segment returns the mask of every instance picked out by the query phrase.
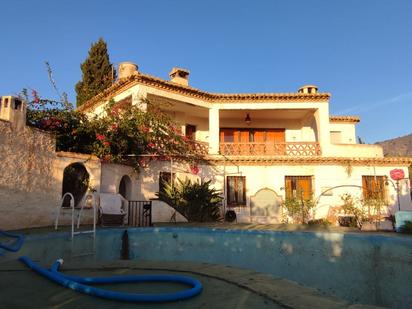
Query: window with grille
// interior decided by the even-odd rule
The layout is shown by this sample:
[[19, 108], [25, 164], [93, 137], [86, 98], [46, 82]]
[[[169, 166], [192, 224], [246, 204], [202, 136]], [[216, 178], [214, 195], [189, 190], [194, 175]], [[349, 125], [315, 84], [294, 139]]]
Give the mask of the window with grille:
[[246, 177], [244, 176], [227, 176], [227, 205], [230, 206], [246, 206]]
[[297, 199], [310, 200], [313, 194], [312, 189], [312, 176], [285, 176], [285, 183], [286, 199], [292, 199], [296, 198]]
[[362, 176], [362, 180], [363, 198], [367, 200], [368, 199], [379, 199], [386, 200], [386, 199], [385, 176]]

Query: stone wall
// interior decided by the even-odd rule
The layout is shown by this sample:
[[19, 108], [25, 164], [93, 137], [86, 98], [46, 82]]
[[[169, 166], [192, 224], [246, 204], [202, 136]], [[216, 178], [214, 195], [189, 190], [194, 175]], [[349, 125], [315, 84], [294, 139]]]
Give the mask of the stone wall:
[[[0, 120], [0, 152], [1, 156], [0, 165], [0, 229], [8, 230], [34, 227], [51, 226], [55, 219], [57, 206], [61, 203], [63, 172], [68, 165], [75, 163], [80, 163], [84, 165], [90, 175], [90, 186], [99, 191], [100, 187], [100, 161], [95, 157], [88, 155], [55, 152], [55, 138], [52, 134], [30, 127], [24, 127], [19, 130], [15, 129], [10, 122]], [[62, 217], [61, 224], [70, 224], [70, 215]], [[86, 212], [84, 219], [90, 224], [92, 215]]]
[[11, 123], [6, 121], [0, 121], [0, 152], [1, 156], [0, 167], [0, 229], [9, 229], [33, 226], [40, 226], [45, 224], [43, 213], [52, 205], [54, 206], [60, 198], [59, 183], [54, 174], [53, 163], [56, 159], [55, 148], [55, 139], [53, 135], [41, 131], [30, 127], [24, 127], [20, 130], [14, 129]]

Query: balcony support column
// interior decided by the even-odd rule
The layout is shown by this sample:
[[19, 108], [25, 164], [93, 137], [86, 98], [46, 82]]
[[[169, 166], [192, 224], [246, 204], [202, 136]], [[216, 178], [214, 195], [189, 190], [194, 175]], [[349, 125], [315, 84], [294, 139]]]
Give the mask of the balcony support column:
[[219, 152], [219, 130], [220, 126], [219, 121], [219, 109], [215, 107], [213, 107], [209, 109], [209, 154], [218, 154]]
[[320, 107], [315, 113], [315, 117], [317, 126], [317, 139], [320, 145], [322, 153], [323, 156], [329, 154], [330, 138], [329, 117], [329, 110], [327, 105]]

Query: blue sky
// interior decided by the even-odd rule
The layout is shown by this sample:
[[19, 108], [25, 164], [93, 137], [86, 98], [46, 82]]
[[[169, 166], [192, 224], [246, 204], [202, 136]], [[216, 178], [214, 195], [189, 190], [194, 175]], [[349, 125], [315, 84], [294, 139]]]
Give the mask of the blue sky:
[[359, 115], [361, 120], [356, 133], [369, 143], [412, 133], [412, 0], [353, 0], [337, 1], [324, 0], [218, 1], [165, 1], [142, 0], [136, 1], [67, 1], [1, 1], [0, 8], [2, 15], [0, 61], [0, 94], [16, 94], [24, 87], [35, 88], [43, 97], [57, 97], [49, 83], [44, 62], [50, 61], [59, 89], [68, 93], [71, 101], [75, 101], [74, 85], [81, 77], [80, 64], [86, 57], [91, 44], [101, 36], [107, 41], [112, 62], [134, 61], [142, 72], [168, 79], [168, 73], [174, 65], [191, 70], [190, 83], [193, 87], [212, 92], [295, 92], [303, 84], [316, 84], [321, 92], [330, 92], [332, 96], [330, 104], [331, 115]]

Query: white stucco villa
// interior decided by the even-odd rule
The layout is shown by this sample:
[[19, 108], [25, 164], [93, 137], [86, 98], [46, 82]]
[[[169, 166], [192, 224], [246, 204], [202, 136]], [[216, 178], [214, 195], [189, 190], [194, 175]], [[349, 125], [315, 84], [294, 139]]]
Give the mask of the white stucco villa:
[[[372, 190], [378, 188], [393, 214], [397, 209], [412, 210], [408, 167], [412, 162], [412, 158], [384, 157], [381, 145], [357, 144], [355, 128], [360, 119], [355, 116], [331, 116], [329, 112], [330, 94], [318, 92], [318, 87], [311, 85], [303, 86], [294, 93], [240, 93], [232, 94], [210, 93], [189, 86], [189, 71], [174, 67], [170, 73], [170, 80], [165, 80], [141, 73], [135, 63], [125, 62], [119, 65], [119, 79], [108, 89], [80, 107], [80, 111], [89, 114], [98, 114], [102, 112], [106, 103], [112, 99], [123, 104], [139, 104], [143, 109], [147, 108], [144, 99], [161, 104], [162, 108], [181, 126], [182, 133], [202, 146], [207, 152], [207, 160], [213, 164], [200, 166], [195, 176], [189, 167], [180, 163], [154, 162], [142, 172], [133, 184], [138, 199], [153, 199], [159, 188], [159, 179], [184, 175], [212, 181], [215, 187], [223, 192], [224, 200], [223, 211], [230, 209], [236, 212], [238, 222], [276, 223], [281, 220], [280, 205], [283, 199], [296, 196], [297, 192], [302, 192], [305, 197], [312, 196], [317, 203], [315, 218], [327, 217], [332, 206], [342, 204], [341, 196], [346, 193], [359, 198], [368, 197]], [[398, 181], [398, 193], [395, 182], [391, 180], [389, 172], [394, 169], [403, 169], [406, 178]], [[162, 208], [161, 202], [157, 202], [160, 213]]]

